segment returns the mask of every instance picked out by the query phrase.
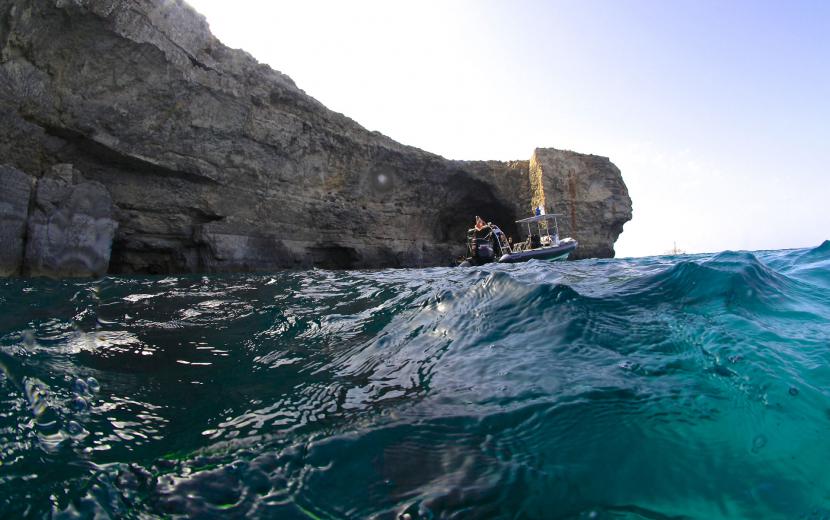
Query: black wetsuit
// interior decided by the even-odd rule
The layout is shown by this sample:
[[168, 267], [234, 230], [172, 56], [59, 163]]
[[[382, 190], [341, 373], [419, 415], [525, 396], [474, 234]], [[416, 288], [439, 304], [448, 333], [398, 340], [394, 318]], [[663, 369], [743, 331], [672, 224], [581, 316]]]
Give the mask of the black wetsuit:
[[488, 238], [492, 232], [492, 228], [488, 225], [484, 225], [481, 229], [472, 228], [472, 234], [473, 238]]
[[492, 230], [491, 226], [485, 226], [480, 229], [473, 228], [469, 231], [472, 259], [481, 262], [488, 262], [493, 260], [495, 253], [493, 249]]

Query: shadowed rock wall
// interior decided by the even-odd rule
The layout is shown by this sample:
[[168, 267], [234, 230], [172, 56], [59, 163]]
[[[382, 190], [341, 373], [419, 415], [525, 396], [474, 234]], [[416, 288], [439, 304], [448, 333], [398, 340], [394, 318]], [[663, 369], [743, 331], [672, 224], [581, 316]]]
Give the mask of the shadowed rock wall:
[[[227, 48], [212, 36], [203, 17], [181, 1], [143, 0], [0, 0], [0, 160], [40, 179], [57, 163], [72, 163], [88, 182], [99, 183], [112, 198], [112, 219], [117, 223], [108, 270], [114, 273], [147, 273], [260, 270], [311, 265], [335, 268], [444, 265], [464, 251], [463, 232], [477, 213], [511, 230], [512, 221], [531, 212], [531, 179], [529, 162], [456, 162], [398, 143], [328, 109], [296, 87], [289, 77], [258, 63], [245, 52]], [[583, 240], [607, 243], [596, 251], [611, 255], [618, 230], [593, 238], [585, 228]], [[605, 210], [585, 218], [596, 220], [590, 229], [604, 229]], [[619, 170], [604, 169], [597, 174], [619, 175]], [[16, 237], [13, 225], [0, 231]]]
[[41, 179], [35, 179], [11, 167], [0, 166], [0, 241], [0, 276], [14, 275], [72, 277], [100, 276], [107, 272], [113, 238], [117, 224], [112, 218], [112, 202], [107, 190], [101, 183], [86, 181], [70, 164], [53, 166]]
[[94, 181], [85, 181], [71, 165], [59, 165], [52, 168], [50, 175], [40, 178], [37, 183], [28, 218], [25, 254], [22, 272], [31, 276], [101, 276], [107, 272], [113, 239], [117, 224], [112, 218], [112, 206], [110, 194], [103, 185]]
[[23, 173], [7, 166], [0, 165], [0, 229], [0, 276], [19, 275], [23, 262], [29, 204], [32, 186], [32, 179]]

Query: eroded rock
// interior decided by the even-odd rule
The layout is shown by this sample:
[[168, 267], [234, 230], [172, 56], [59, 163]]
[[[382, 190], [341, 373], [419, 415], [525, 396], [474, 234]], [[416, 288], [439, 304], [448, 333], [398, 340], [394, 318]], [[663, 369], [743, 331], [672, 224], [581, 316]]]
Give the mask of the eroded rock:
[[29, 205], [33, 181], [31, 177], [16, 169], [8, 166], [0, 165], [0, 220], [0, 272], [0, 276], [20, 275], [23, 262], [24, 248]]
[[49, 175], [38, 180], [32, 210], [29, 216], [25, 252], [24, 273], [33, 276], [70, 277], [100, 276], [107, 272], [113, 239], [118, 224], [112, 219], [112, 202], [108, 191], [101, 183], [83, 180], [77, 171], [68, 165], [58, 165], [51, 170]]

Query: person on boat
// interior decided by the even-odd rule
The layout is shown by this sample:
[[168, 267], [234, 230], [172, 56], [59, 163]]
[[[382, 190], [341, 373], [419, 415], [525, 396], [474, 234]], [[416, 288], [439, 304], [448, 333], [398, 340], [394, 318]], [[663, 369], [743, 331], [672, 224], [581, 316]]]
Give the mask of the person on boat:
[[475, 226], [474, 226], [477, 232], [483, 231], [485, 227], [489, 227], [485, 221], [479, 216], [476, 216], [475, 219]]
[[[480, 216], [476, 216], [475, 225], [470, 234], [471, 242], [471, 251], [474, 257], [480, 255], [479, 247], [480, 243], [484, 243], [479, 239], [485, 239], [489, 241], [492, 233], [492, 229]], [[489, 255], [487, 256], [492, 256], [492, 246], [488, 244], [486, 247], [489, 252], [480, 252]]]
[[480, 216], [476, 216], [476, 219], [474, 227], [470, 232], [474, 238], [485, 238], [489, 237], [493, 230], [489, 224], [483, 220]]

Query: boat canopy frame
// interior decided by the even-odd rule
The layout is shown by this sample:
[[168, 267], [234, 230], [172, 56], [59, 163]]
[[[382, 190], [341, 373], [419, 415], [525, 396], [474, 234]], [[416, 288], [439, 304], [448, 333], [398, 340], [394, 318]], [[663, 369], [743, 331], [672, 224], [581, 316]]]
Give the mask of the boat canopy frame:
[[[553, 213], [533, 216], [515, 221], [516, 224], [527, 224], [528, 243], [526, 247], [521, 247], [521, 244], [517, 244], [520, 251], [530, 249], [530, 240], [533, 235], [532, 225], [535, 224], [536, 230], [541, 242], [543, 243], [543, 247], [548, 246], [555, 246], [559, 244], [559, 231], [557, 218], [563, 215]], [[547, 238], [546, 244], [542, 239], [543, 236]], [[548, 223], [553, 220], [553, 226], [552, 226]], [[553, 234], [551, 234], [551, 226], [553, 229]]]

